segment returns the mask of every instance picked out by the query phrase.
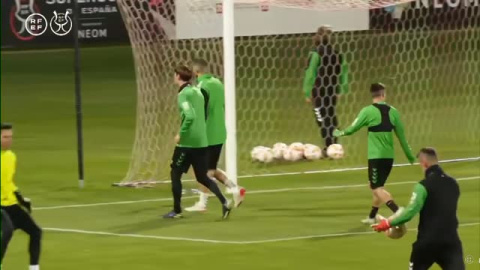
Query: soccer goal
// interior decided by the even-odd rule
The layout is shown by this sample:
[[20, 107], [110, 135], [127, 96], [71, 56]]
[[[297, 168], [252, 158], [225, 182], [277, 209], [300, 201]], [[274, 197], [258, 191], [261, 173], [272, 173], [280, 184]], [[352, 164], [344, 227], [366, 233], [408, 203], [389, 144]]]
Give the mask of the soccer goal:
[[[134, 60], [137, 84], [137, 112], [136, 131], [130, 166], [127, 174], [121, 185], [136, 185], [140, 183], [152, 183], [169, 179], [169, 163], [174, 146], [173, 139], [179, 127], [176, 104], [176, 88], [172, 82], [172, 68], [179, 63], [190, 64], [193, 58], [202, 58], [208, 61], [210, 72], [224, 79], [226, 86], [226, 110], [228, 134], [226, 165], [230, 178], [337, 169], [365, 166], [367, 152], [366, 131], [340, 140], [345, 152], [344, 159], [290, 162], [281, 161], [264, 164], [251, 162], [250, 150], [256, 146], [271, 146], [278, 142], [291, 143], [295, 142], [312, 143], [323, 147], [324, 143], [311, 103], [307, 105], [302, 87], [310, 51], [315, 49], [313, 37], [319, 26], [328, 25], [333, 29], [331, 44], [342, 56], [348, 66], [346, 90], [338, 95], [336, 109], [339, 127], [344, 128], [350, 125], [362, 107], [372, 103], [368, 91], [371, 82], [381, 82], [387, 85], [387, 101], [401, 112], [408, 139], [414, 151], [423, 146], [435, 146], [445, 160], [480, 156], [479, 150], [474, 147], [480, 136], [480, 75], [479, 45], [480, 29], [479, 8], [473, 1], [466, 1], [454, 7], [423, 0], [140, 0], [118, 0], [130, 38]], [[406, 159], [398, 146], [396, 163], [405, 163]]]

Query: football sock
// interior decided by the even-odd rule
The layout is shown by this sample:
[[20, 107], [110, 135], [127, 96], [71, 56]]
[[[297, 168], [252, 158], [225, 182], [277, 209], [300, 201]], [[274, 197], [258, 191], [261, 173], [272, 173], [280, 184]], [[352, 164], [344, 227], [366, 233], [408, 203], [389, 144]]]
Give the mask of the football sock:
[[398, 211], [399, 207], [397, 205], [393, 200], [389, 200], [386, 204], [389, 209], [393, 212], [394, 212], [394, 213]]
[[39, 265], [30, 265], [29, 270], [40, 270], [40, 269]]
[[225, 186], [227, 186], [229, 188], [233, 189], [237, 187], [237, 185], [229, 179], [226, 179], [224, 182]]
[[182, 173], [172, 169], [171, 174], [172, 191], [174, 202], [174, 210], [177, 214], [182, 212], [181, 209], [182, 186], [181, 177]]
[[198, 177], [197, 180], [198, 181], [203, 185], [208, 188], [211, 192], [215, 194], [222, 204], [226, 204], [226, 199], [221, 192], [217, 184], [212, 180], [205, 174], [204, 176], [199, 179]]
[[200, 195], [199, 202], [205, 205], [207, 205], [208, 201], [208, 193], [200, 192]]
[[375, 218], [378, 212], [379, 208], [380, 207], [376, 207], [372, 206], [371, 213], [370, 211], [369, 218], [371, 219]]

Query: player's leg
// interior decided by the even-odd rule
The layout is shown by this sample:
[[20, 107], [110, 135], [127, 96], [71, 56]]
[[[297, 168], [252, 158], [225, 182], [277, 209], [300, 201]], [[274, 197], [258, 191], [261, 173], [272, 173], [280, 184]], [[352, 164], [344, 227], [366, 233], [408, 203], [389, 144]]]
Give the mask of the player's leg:
[[447, 244], [442, 248], [440, 250], [437, 255], [436, 261], [440, 266], [444, 270], [465, 270], [465, 266], [464, 261], [462, 245], [460, 241], [455, 241], [455, 242]]
[[209, 146], [208, 151], [208, 176], [212, 179], [214, 178], [221, 182], [231, 190], [233, 194], [234, 199], [235, 207], [237, 207], [243, 202], [245, 193], [245, 189], [237, 187], [237, 184], [232, 181], [227, 177], [226, 173], [219, 169], [218, 170], [218, 165], [223, 147], [223, 143], [218, 145]]
[[222, 205], [223, 214], [223, 218], [227, 218], [231, 212], [228, 201], [226, 199], [215, 182], [207, 176], [208, 169], [206, 157], [207, 157], [207, 148], [198, 148], [196, 149], [192, 149], [192, 153], [191, 157], [192, 163], [191, 163], [194, 170], [195, 176], [198, 182], [209, 189], [214, 195], [218, 198]]
[[172, 211], [164, 215], [164, 218], [181, 218], [182, 216], [181, 202], [182, 192], [182, 184], [181, 179], [183, 174], [188, 171], [190, 164], [190, 150], [186, 148], [176, 147], [173, 154], [171, 166], [171, 179], [172, 187], [171, 185], [174, 204], [174, 206]]
[[16, 229], [20, 229], [29, 235], [30, 239], [29, 243], [30, 265], [30, 270], [39, 270], [39, 263], [41, 248], [41, 244], [42, 232], [41, 228], [37, 225], [31, 216], [18, 205], [12, 205], [14, 206], [5, 207], [4, 209], [7, 213]]
[[435, 247], [430, 247], [427, 245], [417, 242], [415, 242], [412, 246], [412, 251], [410, 259], [409, 270], [427, 270], [433, 265], [434, 261], [434, 257]]
[[321, 92], [322, 92], [319, 87], [317, 87], [312, 90], [313, 92], [312, 101], [313, 109], [315, 120], [319, 129], [319, 132], [323, 139], [324, 138], [326, 137], [326, 131], [324, 128], [324, 117], [326, 114], [325, 108], [323, 106], [323, 100], [321, 96]]
[[[216, 169], [212, 171], [214, 172], [213, 177], [218, 180], [224, 183], [230, 189], [233, 194], [234, 203], [234, 207], [239, 207], [243, 202], [245, 198], [246, 193], [246, 189], [243, 187], [239, 186], [229, 179], [228, 178], [226, 174], [223, 170], [216, 168]], [[230, 184], [227, 183], [230, 182]]]
[[326, 90], [326, 95], [323, 99], [323, 103], [324, 113], [324, 119], [322, 135], [324, 136], [326, 149], [332, 144], [337, 143], [337, 138], [333, 136], [333, 131], [337, 128], [338, 124], [338, 120], [336, 116], [336, 92], [334, 87], [328, 87], [327, 92]]
[[372, 168], [371, 179], [371, 186], [374, 193], [381, 201], [381, 202], [386, 204], [389, 209], [394, 213], [398, 211], [399, 207], [394, 201], [392, 196], [384, 187], [385, 184], [390, 174], [393, 167], [393, 159], [371, 159], [372, 163], [370, 164]]
[[1, 212], [1, 225], [2, 229], [1, 242], [1, 256], [0, 265], [3, 261], [3, 259], [7, 249], [9, 243], [13, 235], [14, 229], [14, 227], [10, 218], [6, 212], [2, 209]]
[[376, 165], [377, 167], [376, 160], [372, 159], [368, 159], [368, 177], [372, 194], [372, 206], [369, 214], [366, 219], [361, 220], [362, 223], [367, 225], [371, 225], [375, 223], [376, 221], [376, 216], [380, 207], [382, 203], [382, 201], [378, 196], [376, 191], [377, 187], [377, 183], [378, 179]]
[[361, 220], [362, 223], [367, 225], [371, 225], [376, 223], [377, 222], [376, 218], [380, 205], [381, 207], [382, 202], [372, 190], [372, 207], [369, 214], [366, 219]]

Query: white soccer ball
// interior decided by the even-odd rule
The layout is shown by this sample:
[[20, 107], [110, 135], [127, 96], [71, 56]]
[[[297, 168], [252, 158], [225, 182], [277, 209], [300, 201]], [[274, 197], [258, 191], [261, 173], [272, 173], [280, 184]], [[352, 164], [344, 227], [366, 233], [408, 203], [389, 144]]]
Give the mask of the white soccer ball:
[[304, 155], [306, 159], [311, 160], [317, 160], [322, 158], [323, 156], [321, 148], [315, 145], [309, 144], [305, 144], [304, 151]]
[[288, 148], [284, 153], [283, 158], [288, 161], [298, 161], [302, 159], [303, 159], [303, 152], [301, 152], [291, 148]]
[[287, 150], [288, 150], [288, 146], [284, 143], [277, 143], [275, 144], [274, 144], [272, 149], [273, 155], [275, 159], [283, 159], [284, 152]]
[[250, 153], [251, 155], [252, 160], [254, 161], [258, 161], [258, 157], [260, 156], [260, 152], [266, 147], [263, 146], [257, 146], [253, 148]]
[[392, 239], [399, 239], [403, 237], [407, 232], [408, 231], [406, 226], [405, 224], [401, 224], [403, 225], [393, 227], [385, 231], [386, 236]]
[[329, 158], [335, 159], [339, 159], [343, 158], [344, 154], [344, 150], [341, 144], [331, 144], [327, 149], [327, 154]]
[[273, 155], [272, 149], [262, 146], [257, 146], [259, 147], [255, 147], [251, 152], [251, 154], [252, 160], [264, 163], [268, 163], [272, 162], [274, 158]]
[[296, 142], [292, 143], [289, 147], [289, 149], [297, 151], [303, 153], [305, 148], [304, 144], [299, 142]]

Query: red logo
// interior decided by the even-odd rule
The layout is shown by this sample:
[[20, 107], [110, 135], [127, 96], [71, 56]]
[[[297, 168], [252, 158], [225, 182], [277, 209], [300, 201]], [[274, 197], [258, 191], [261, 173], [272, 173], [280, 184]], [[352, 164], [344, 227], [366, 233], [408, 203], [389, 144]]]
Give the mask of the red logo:
[[40, 10], [37, 5], [33, 1], [35, 0], [19, 0], [20, 6], [15, 5], [11, 8], [10, 15], [10, 28], [15, 37], [21, 40], [26, 41], [30, 41], [36, 37], [27, 32], [25, 20], [32, 14], [35, 13], [39, 13]]

